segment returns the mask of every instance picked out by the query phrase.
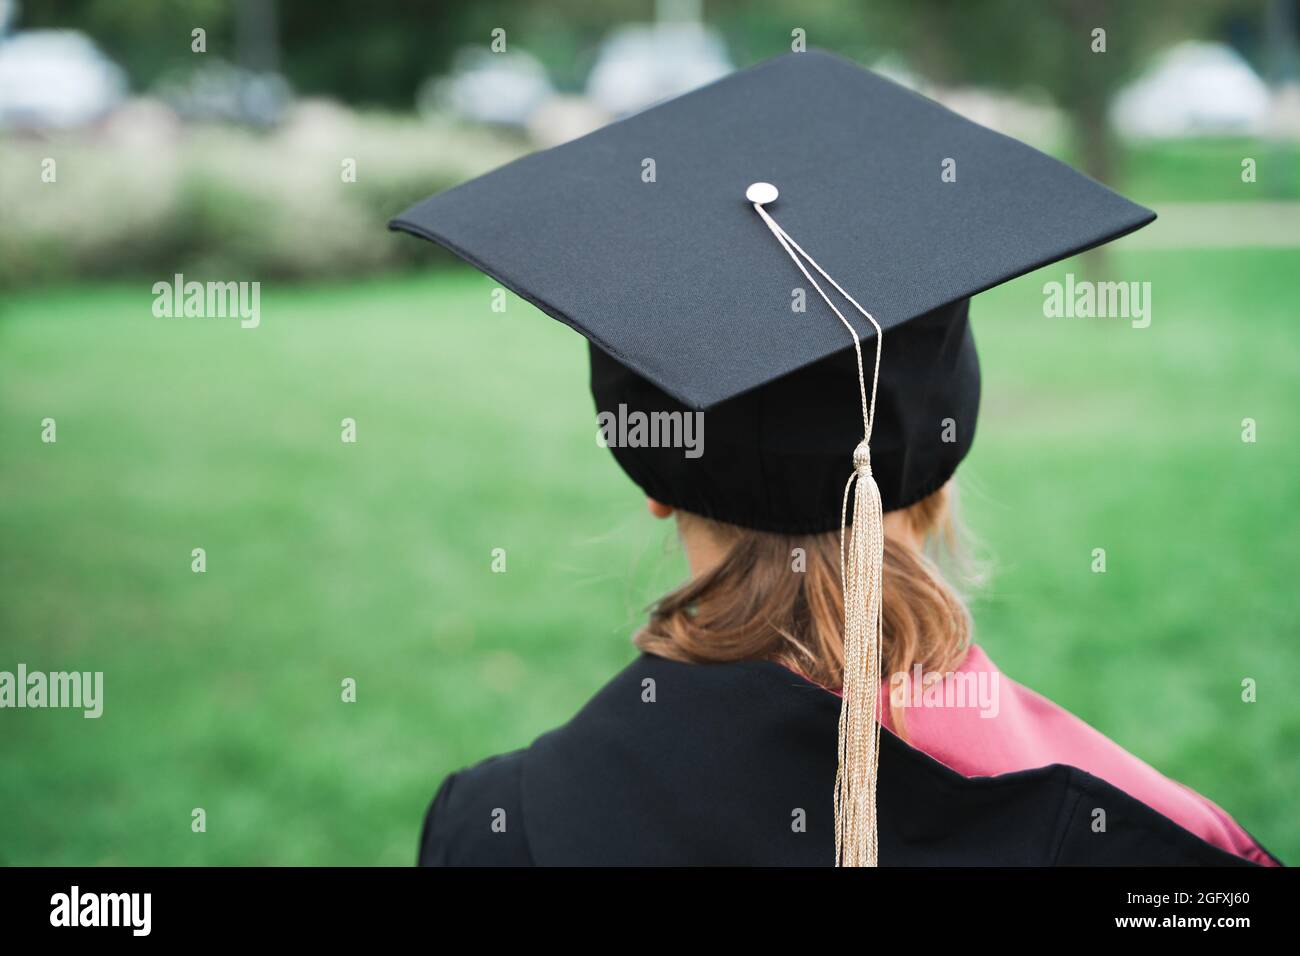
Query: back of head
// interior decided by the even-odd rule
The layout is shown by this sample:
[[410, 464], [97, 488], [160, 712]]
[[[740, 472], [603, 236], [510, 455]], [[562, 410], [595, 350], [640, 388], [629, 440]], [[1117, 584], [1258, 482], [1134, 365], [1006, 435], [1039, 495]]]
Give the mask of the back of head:
[[[688, 455], [670, 443], [610, 444], [610, 450], [624, 471], [652, 498], [682, 510], [748, 528], [785, 534], [839, 530], [844, 484], [856, 445], [862, 440], [863, 420], [857, 398], [858, 371], [852, 347], [698, 413], [595, 345], [590, 347], [592, 393], [598, 413], [611, 418], [700, 415], [701, 455]], [[947, 482], [972, 445], [980, 400], [980, 367], [969, 320], [969, 300], [960, 300], [918, 318], [890, 334], [887, 361], [881, 363], [872, 442], [873, 467], [885, 512], [906, 508], [932, 494]]]

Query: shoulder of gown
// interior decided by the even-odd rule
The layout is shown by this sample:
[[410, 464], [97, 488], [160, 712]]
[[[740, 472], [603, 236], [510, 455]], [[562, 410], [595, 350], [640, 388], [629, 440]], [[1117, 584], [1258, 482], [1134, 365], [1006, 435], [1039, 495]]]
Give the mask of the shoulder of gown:
[[524, 824], [521, 778], [525, 750], [490, 757], [474, 766], [448, 776], [438, 790], [426, 814], [420, 841], [418, 863], [422, 866], [530, 866], [534, 862], [529, 851]]
[[[776, 664], [757, 662], [693, 666], [643, 654], [606, 685], [572, 720], [521, 750], [491, 758], [446, 778], [427, 813], [418, 856], [422, 865], [479, 866], [578, 865], [697, 865], [826, 866], [834, 863], [833, 793], [839, 698]], [[990, 776], [966, 776], [887, 732], [882, 734], [878, 798], [882, 865], [1229, 865], [1251, 862], [1212, 845], [1116, 786], [1079, 768], [1060, 763]]]

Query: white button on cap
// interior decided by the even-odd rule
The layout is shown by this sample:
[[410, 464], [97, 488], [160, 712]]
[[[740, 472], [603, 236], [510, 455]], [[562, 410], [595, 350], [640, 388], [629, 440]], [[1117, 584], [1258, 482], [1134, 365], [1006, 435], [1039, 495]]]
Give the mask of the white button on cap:
[[758, 205], [762, 205], [773, 202], [777, 199], [779, 194], [777, 189], [774, 185], [764, 182], [757, 182], [750, 185], [746, 192], [747, 200]]

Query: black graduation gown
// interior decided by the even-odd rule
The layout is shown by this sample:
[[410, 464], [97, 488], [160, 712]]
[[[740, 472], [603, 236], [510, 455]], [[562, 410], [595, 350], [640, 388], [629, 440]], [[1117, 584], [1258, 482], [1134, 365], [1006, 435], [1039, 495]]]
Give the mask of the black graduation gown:
[[[643, 654], [605, 686], [572, 720], [521, 750], [495, 757], [446, 778], [427, 813], [418, 857], [421, 865], [695, 865], [826, 866], [834, 862], [833, 788], [840, 699], [775, 663], [759, 662], [691, 666]], [[882, 730], [878, 802], [881, 865], [1254, 865], [1214, 846], [1129, 795], [1078, 768], [1056, 765], [990, 777], [966, 778]], [[1105, 832], [1094, 832], [1095, 809], [1105, 810]]]

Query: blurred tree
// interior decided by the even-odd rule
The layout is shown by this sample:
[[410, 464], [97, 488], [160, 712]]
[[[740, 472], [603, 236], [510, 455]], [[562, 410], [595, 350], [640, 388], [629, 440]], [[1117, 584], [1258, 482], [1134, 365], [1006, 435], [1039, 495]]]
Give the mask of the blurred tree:
[[280, 70], [280, 56], [277, 0], [234, 0], [234, 26], [236, 57], [237, 64], [255, 72], [274, 72]]
[[134, 89], [146, 90], [162, 75], [195, 67], [199, 55], [191, 52], [191, 30], [200, 27], [207, 31], [207, 55], [255, 69], [280, 68], [298, 93], [332, 96], [353, 103], [410, 108], [420, 81], [444, 67], [454, 49], [480, 35], [486, 44], [490, 27], [506, 21], [504, 0], [481, 0], [473, 5], [446, 0], [387, 0], [364, 4], [350, 0], [268, 3], [254, 0], [44, 0], [24, 4], [19, 13], [18, 28], [73, 28], [85, 31], [127, 71]]
[[168, 2], [124, 2], [120, 0], [42, 0], [21, 3], [16, 25], [20, 29], [77, 29], [85, 32], [110, 56], [125, 68], [133, 88], [142, 89], [170, 70], [194, 65], [197, 54], [191, 52], [191, 31], [199, 27], [206, 31], [208, 53], [235, 59], [228, 54], [233, 34], [232, 8], [227, 0], [172, 0]]
[[198, 62], [190, 47], [192, 30], [199, 26], [207, 31], [207, 55], [258, 70], [279, 68], [299, 94], [331, 96], [353, 104], [411, 108], [421, 81], [445, 70], [458, 46], [489, 42], [493, 28], [505, 28], [509, 42], [542, 58], [560, 88], [580, 89], [600, 39], [618, 23], [651, 19], [653, 0], [608, 0], [596, 6], [587, 0], [389, 0], [320, 0], [278, 3], [255, 0], [35, 0], [20, 8], [18, 28], [72, 28], [84, 31], [126, 69], [135, 90], [146, 90], [164, 74], [193, 68]]
[[[208, 30], [208, 54], [262, 69], [277, 62], [298, 93], [333, 96], [352, 103], [410, 108], [420, 82], [444, 71], [457, 46], [488, 42], [493, 28], [504, 27], [511, 43], [542, 58], [560, 89], [580, 89], [599, 41], [619, 24], [653, 20], [656, 0], [498, 0], [371, 0], [322, 0], [272, 3], [244, 0], [32, 0], [20, 10], [20, 27], [72, 27], [84, 30], [126, 68], [136, 89], [144, 89], [165, 72], [194, 66], [189, 31], [200, 26]], [[739, 63], [746, 64], [790, 50], [792, 30], [803, 29], [809, 43], [870, 63], [890, 54], [902, 57], [912, 69], [937, 83], [986, 85], [1016, 90], [1043, 90], [1070, 115], [1077, 158], [1092, 175], [1107, 180], [1114, 174], [1114, 153], [1104, 118], [1111, 96], [1155, 50], [1180, 38], [1227, 33], [1262, 57], [1268, 0], [1145, 0], [1141, 4], [1119, 0], [871, 0], [774, 0], [760, 5], [733, 0], [701, 0], [704, 20], [722, 31]], [[1106, 52], [1092, 52], [1092, 29], [1106, 29]], [[1276, 10], [1298, 0], [1272, 0], [1275, 22], [1287, 22]]]

